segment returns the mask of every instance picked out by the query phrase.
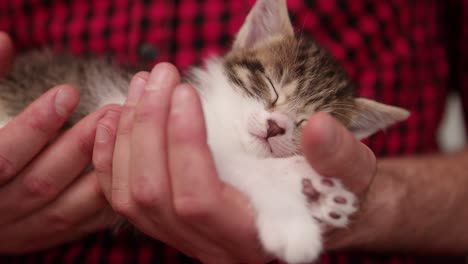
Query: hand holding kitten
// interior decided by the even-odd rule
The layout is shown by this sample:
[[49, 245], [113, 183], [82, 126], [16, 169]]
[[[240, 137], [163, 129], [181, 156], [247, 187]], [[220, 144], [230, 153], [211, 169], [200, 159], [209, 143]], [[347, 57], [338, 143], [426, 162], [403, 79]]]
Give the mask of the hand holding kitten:
[[[70, 130], [52, 142], [51, 140], [76, 106], [79, 100], [78, 92], [71, 87], [62, 85], [51, 89], [0, 129], [0, 253], [22, 253], [46, 248], [76, 239], [110, 225], [113, 215], [99, 189], [93, 170], [79, 178], [80, 173], [87, 168], [90, 160], [95, 127], [100, 117], [111, 107], [107, 107], [88, 116]], [[0, 32], [0, 78], [7, 72], [13, 59], [12, 43], [7, 35]]]
[[[347, 248], [351, 248], [362, 243], [362, 239], [353, 232], [353, 225], [358, 227], [362, 230], [366, 225], [369, 219], [365, 220], [361, 219], [363, 214], [373, 201], [373, 199], [366, 199], [377, 170], [376, 158], [372, 151], [365, 145], [354, 137], [349, 131], [333, 118], [329, 115], [325, 113], [316, 113], [310, 118], [304, 130], [302, 140], [304, 155], [313, 168], [321, 175], [338, 178], [342, 181], [346, 188], [356, 194], [360, 199], [360, 205], [361, 211], [351, 219], [351, 229], [334, 229], [329, 232], [326, 240], [326, 247], [330, 249]], [[376, 230], [368, 230], [369, 232], [360, 235], [373, 236], [370, 234]], [[381, 215], [386, 213], [382, 210]]]
[[[203, 117], [197, 95], [190, 86], [178, 84], [179, 76], [174, 66], [162, 64], [155, 67], [150, 76], [143, 72], [134, 77], [130, 85], [129, 98], [122, 113], [109, 111], [100, 122], [94, 150], [94, 162], [106, 195], [116, 210], [147, 234], [207, 263], [227, 261], [265, 261], [269, 259], [260, 248], [250, 204], [243, 195], [233, 188], [218, 180], [211, 155], [207, 146]], [[352, 191], [364, 198], [375, 172], [376, 163], [375, 156], [366, 146], [357, 140], [340, 124], [327, 114], [317, 113], [311, 117], [305, 128], [303, 137], [304, 155], [320, 174], [337, 177]], [[358, 241], [342, 243], [343, 237], [329, 236], [327, 248], [335, 248], [341, 242], [341, 247], [351, 246]], [[339, 230], [331, 230], [330, 234], [338, 234]], [[353, 237], [348, 234], [345, 239]]]
[[[192, 69], [187, 82], [196, 87], [200, 100], [191, 85], [179, 85], [179, 74], [173, 66], [166, 64], [157, 65], [151, 75], [143, 72], [134, 77], [122, 115], [117, 111], [109, 111], [96, 132], [94, 163], [103, 190], [115, 210], [123, 215], [148, 234], [205, 261], [233, 260], [244, 262], [263, 260], [265, 255], [259, 248], [289, 263], [305, 263], [315, 260], [322, 250], [322, 234], [325, 226], [342, 227], [347, 225], [350, 215], [356, 211], [355, 195], [346, 190], [338, 179], [325, 178], [314, 170], [301, 154], [300, 137], [303, 126], [311, 114], [323, 111], [329, 112], [337, 118], [358, 138], [363, 138], [409, 116], [406, 110], [354, 96], [352, 86], [344, 71], [327, 52], [302, 34], [296, 35], [289, 18], [285, 1], [260, 0], [255, 4], [237, 35], [231, 51], [223, 57], [216, 57], [207, 61], [205, 67]], [[2, 100], [6, 116], [24, 107], [25, 97], [33, 98], [52, 85], [46, 81], [59, 79], [63, 82], [71, 82], [82, 88], [84, 99], [72, 121], [110, 102], [123, 102], [131, 77], [130, 73], [99, 60], [75, 59], [69, 56], [61, 59], [47, 52], [22, 57], [2, 86], [7, 97]], [[37, 81], [25, 79], [31, 72], [40, 77]], [[30, 86], [35, 89], [23, 89]]]
[[127, 218], [143, 232], [207, 263], [262, 263], [269, 259], [261, 249], [257, 236], [253, 213], [249, 203], [245, 196], [235, 189], [219, 180], [210, 151], [207, 144], [205, 126], [200, 102], [194, 89], [187, 84], [179, 84], [180, 76], [174, 66], [167, 64], [158, 64], [149, 75], [144, 72], [138, 73], [132, 80], [127, 101], [121, 114], [109, 111], [99, 123], [93, 158], [103, 188], [114, 209]]
[[376, 172], [376, 158], [372, 151], [364, 144], [356, 139], [347, 129], [328, 114], [320, 112], [312, 115], [305, 127], [302, 138], [302, 143], [305, 157], [314, 169], [321, 175], [329, 177], [337, 177], [343, 182], [347, 189], [362, 197], [364, 196]]

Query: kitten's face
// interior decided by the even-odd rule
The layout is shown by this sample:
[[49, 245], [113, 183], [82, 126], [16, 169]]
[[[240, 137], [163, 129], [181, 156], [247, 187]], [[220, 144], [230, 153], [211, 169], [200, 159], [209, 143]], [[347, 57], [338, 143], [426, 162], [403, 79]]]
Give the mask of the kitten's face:
[[225, 133], [239, 133], [240, 143], [248, 152], [265, 157], [283, 157], [301, 153], [300, 144], [301, 132], [307, 120], [314, 112], [321, 111], [328, 112], [342, 123], [359, 139], [366, 137], [398, 121], [406, 119], [410, 113], [403, 109], [378, 103], [368, 99], [355, 97], [347, 75], [341, 67], [328, 52], [306, 37], [295, 34], [289, 18], [285, 0], [258, 0], [237, 35], [232, 49], [224, 59], [223, 70], [232, 89], [225, 93], [221, 92], [217, 98], [222, 98], [223, 103], [211, 111], [218, 111], [223, 107], [223, 119], [219, 122], [224, 122]]
[[310, 115], [317, 111], [325, 111], [329, 112], [345, 124], [350, 123], [349, 110], [355, 107], [351, 87], [345, 73], [326, 51], [307, 38], [300, 36], [279, 36], [250, 49], [234, 49], [226, 56], [225, 67], [230, 80], [239, 93], [263, 105], [262, 109], [256, 108], [255, 112], [250, 113], [246, 128], [251, 135], [258, 140], [261, 144], [247, 144], [256, 148], [260, 145], [264, 145], [272, 156], [281, 157], [300, 153], [300, 138], [302, 129]]

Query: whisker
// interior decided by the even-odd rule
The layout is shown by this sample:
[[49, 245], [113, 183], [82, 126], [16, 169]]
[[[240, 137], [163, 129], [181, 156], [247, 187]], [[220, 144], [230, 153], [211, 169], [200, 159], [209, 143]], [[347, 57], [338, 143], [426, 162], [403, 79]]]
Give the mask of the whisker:
[[276, 152], [277, 151], [279, 151], [281, 156], [287, 156], [291, 154], [296, 152], [296, 146], [291, 142], [283, 140], [275, 140], [274, 144]]

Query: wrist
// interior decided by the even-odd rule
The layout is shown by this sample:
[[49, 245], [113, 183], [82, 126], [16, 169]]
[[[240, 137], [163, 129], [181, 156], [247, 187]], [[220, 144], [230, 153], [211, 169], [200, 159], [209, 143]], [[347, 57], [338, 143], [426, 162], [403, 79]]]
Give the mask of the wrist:
[[468, 252], [468, 231], [463, 223], [468, 219], [468, 209], [465, 204], [468, 199], [468, 177], [466, 176], [468, 151], [456, 154], [446, 155], [431, 155], [414, 157], [388, 158], [379, 160], [377, 164], [377, 172], [367, 194], [363, 199], [360, 211], [348, 230], [335, 232], [331, 238], [333, 249], [351, 249], [383, 251], [449, 253], [451, 254]]
[[392, 160], [378, 160], [375, 174], [373, 179], [366, 194], [361, 198], [359, 211], [352, 217], [349, 228], [335, 230], [330, 234], [328, 248], [336, 250], [370, 250], [375, 251], [386, 249], [395, 235], [394, 230], [398, 227], [401, 216], [400, 213], [400, 206], [407, 192], [407, 188], [404, 181], [400, 180], [398, 172], [392, 165]]

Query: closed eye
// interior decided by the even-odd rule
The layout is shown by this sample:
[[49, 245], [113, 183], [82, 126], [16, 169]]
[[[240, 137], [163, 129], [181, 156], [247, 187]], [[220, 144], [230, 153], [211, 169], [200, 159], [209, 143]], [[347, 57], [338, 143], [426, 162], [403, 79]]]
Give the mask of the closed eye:
[[304, 119], [300, 120], [300, 121], [296, 123], [296, 127], [300, 127], [301, 125], [306, 124], [304, 123], [308, 120], [307, 119]]
[[265, 76], [266, 78], [269, 82], [275, 94], [276, 98], [273, 100], [272, 105], [273, 107], [276, 104], [279, 98], [278, 92], [277, 91], [271, 80], [268, 76]]

